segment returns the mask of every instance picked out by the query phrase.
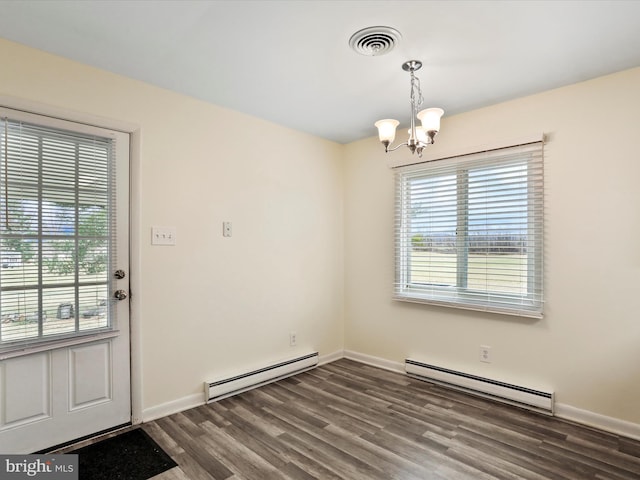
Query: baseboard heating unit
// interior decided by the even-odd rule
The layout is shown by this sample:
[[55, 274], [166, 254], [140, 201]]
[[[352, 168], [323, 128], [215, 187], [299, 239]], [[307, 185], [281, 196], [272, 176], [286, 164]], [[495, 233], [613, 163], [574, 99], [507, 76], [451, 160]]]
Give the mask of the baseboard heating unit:
[[219, 400], [280, 379], [311, 369], [317, 365], [319, 356], [317, 351], [309, 354], [236, 375], [223, 379], [211, 382], [205, 382], [205, 397], [207, 403]]
[[440, 384], [466, 392], [547, 414], [554, 415], [554, 392], [545, 392], [477, 376], [423, 363], [409, 359], [405, 359], [405, 370], [408, 375], [418, 379]]

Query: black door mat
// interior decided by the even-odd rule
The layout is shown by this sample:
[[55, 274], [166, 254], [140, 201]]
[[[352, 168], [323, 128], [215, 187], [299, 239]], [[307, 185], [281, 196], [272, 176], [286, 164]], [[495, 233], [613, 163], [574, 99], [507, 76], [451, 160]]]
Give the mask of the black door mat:
[[167, 470], [177, 465], [145, 431], [138, 428], [98, 442], [66, 453], [79, 455], [79, 480], [146, 480]]

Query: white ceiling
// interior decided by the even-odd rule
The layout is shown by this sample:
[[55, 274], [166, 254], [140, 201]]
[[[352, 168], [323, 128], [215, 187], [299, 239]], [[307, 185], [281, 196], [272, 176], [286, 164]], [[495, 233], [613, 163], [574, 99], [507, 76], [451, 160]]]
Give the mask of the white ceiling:
[[[640, 1], [328, 1], [297, 0], [289, 1], [190, 1], [0, 0], [0, 36], [14, 41], [179, 92], [342, 143], [375, 135], [374, 120], [392, 117], [406, 124], [409, 116], [409, 77], [400, 67], [405, 60], [418, 59], [425, 64], [419, 73], [426, 106], [440, 106], [450, 115], [640, 65]], [[354, 53], [348, 43], [351, 35], [362, 28], [381, 25], [398, 29], [403, 36], [395, 50], [383, 56], [367, 57]]]

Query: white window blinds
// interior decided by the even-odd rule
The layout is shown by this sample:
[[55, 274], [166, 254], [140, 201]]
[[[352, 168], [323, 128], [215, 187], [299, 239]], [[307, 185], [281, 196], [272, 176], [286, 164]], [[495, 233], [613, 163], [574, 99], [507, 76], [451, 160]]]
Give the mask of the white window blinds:
[[533, 317], [542, 317], [543, 293], [543, 143], [536, 143], [495, 150], [398, 168], [396, 172], [396, 195], [395, 256], [396, 266], [395, 299]]
[[109, 303], [109, 274], [115, 264], [113, 212], [114, 202], [114, 139], [42, 126], [4, 118], [0, 122], [0, 267], [0, 350], [22, 348], [34, 344], [112, 329], [114, 320]]

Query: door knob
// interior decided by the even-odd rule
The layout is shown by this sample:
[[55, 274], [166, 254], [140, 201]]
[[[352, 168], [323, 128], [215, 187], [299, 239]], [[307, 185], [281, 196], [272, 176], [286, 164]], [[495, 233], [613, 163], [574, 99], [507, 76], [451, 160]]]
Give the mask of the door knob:
[[124, 290], [118, 290], [114, 293], [114, 297], [118, 300], [123, 300], [127, 298], [127, 292]]

